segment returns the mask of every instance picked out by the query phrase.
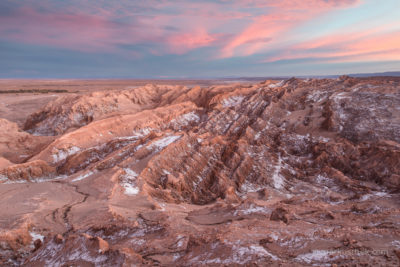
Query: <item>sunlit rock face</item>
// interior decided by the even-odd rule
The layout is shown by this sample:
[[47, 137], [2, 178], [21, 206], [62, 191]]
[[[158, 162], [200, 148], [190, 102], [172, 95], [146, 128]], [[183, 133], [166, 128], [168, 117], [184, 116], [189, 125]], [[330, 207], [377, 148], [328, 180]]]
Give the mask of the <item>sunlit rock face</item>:
[[74, 265], [117, 266], [143, 265], [208, 266], [247, 265], [323, 266], [357, 264], [380, 266], [398, 266], [400, 254], [399, 196], [400, 182], [400, 81], [388, 78], [364, 79], [342, 77], [338, 79], [293, 79], [246, 85], [232, 85], [205, 87], [161, 86], [151, 85], [130, 89], [60, 97], [29, 116], [22, 131], [17, 125], [0, 119], [0, 193], [3, 199], [1, 204], [0, 263], [5, 265], [50, 266]]

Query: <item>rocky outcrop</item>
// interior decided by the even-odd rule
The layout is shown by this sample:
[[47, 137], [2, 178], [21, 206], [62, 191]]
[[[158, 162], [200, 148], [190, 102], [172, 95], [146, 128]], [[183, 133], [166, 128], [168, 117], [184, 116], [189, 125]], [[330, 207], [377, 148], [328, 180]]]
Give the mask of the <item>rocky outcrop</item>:
[[38, 153], [48, 145], [54, 138], [52, 137], [38, 136], [34, 136], [21, 130], [16, 123], [0, 118], [0, 156], [6, 160], [13, 163], [22, 163], [24, 162], [34, 155]]
[[6, 179], [12, 181], [34, 181], [38, 179], [45, 179], [43, 180], [54, 178], [56, 175], [56, 169], [48, 165], [45, 161], [39, 160], [35, 160], [35, 161], [19, 164], [12, 165], [0, 170], [0, 177], [3, 177], [3, 181]]
[[81, 96], [79, 95], [69, 95], [61, 97], [45, 106], [45, 107], [28, 117], [23, 129], [36, 134], [45, 135], [56, 135], [64, 133], [69, 129], [78, 128], [88, 124], [93, 121], [114, 113], [127, 111], [131, 114], [141, 110], [154, 108], [160, 103], [163, 95], [170, 91], [183, 89], [181, 87], [148, 85], [143, 87], [120, 91], [102, 92], [96, 92]]

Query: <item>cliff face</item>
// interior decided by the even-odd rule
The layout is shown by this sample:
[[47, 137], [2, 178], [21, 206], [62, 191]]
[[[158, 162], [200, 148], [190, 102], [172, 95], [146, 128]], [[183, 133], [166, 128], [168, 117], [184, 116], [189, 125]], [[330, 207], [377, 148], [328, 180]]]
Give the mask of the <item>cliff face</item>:
[[25, 124], [26, 133], [14, 128], [15, 138], [8, 136], [7, 143], [17, 148], [21, 138], [37, 142], [25, 160], [18, 160], [1, 145], [0, 192], [4, 197], [1, 207], [14, 203], [12, 210], [0, 212], [2, 219], [0, 237], [2, 244], [0, 259], [2, 263], [35, 265], [89, 264], [115, 266], [134, 264], [141, 265], [178, 265], [285, 264], [312, 265], [362, 263], [386, 266], [398, 266], [400, 254], [399, 209], [400, 167], [400, 83], [389, 79], [361, 79], [342, 77], [338, 79], [324, 79], [271, 81], [250, 85], [232, 85], [209, 87], [156, 86], [150, 85], [127, 90], [61, 97], [29, 116]]

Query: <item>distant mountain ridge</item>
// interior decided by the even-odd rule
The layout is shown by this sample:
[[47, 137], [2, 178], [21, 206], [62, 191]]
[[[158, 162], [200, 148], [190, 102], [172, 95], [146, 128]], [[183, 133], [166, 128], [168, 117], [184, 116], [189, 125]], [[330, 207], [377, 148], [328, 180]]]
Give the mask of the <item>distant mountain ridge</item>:
[[269, 79], [273, 80], [286, 79], [293, 77], [302, 78], [337, 78], [343, 75], [346, 75], [352, 77], [400, 77], [400, 71], [392, 71], [392, 72], [370, 73], [361, 73], [351, 74], [329, 75], [304, 75], [296, 76], [298, 75], [290, 76], [276, 76], [254, 77], [235, 77], [223, 78], [223, 80], [231, 80], [252, 81], [259, 81]]
[[397, 77], [400, 76], [400, 71], [394, 71], [392, 72], [373, 73], [369, 73], [353, 74], [348, 75], [348, 76], [357, 77], [370, 77], [387, 76], [393, 76]]

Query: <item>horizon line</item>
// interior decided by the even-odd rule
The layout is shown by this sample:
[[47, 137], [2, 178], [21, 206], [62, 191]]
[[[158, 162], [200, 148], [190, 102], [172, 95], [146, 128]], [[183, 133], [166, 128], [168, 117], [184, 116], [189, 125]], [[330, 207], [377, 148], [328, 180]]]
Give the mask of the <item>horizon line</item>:
[[252, 79], [256, 80], [271, 79], [279, 79], [302, 78], [334, 78], [342, 76], [356, 76], [360, 75], [364, 77], [372, 77], [381, 76], [396, 77], [400, 76], [400, 70], [398, 71], [372, 72], [351, 73], [333, 74], [311, 75], [313, 74], [291, 75], [282, 75], [260, 76], [233, 76], [211, 77], [146, 77], [141, 78], [135, 77], [87, 77], [83, 78], [73, 77], [58, 77], [60, 78], [52, 77], [1, 77], [0, 75], [0, 80], [226, 80], [237, 79], [241, 80]]

